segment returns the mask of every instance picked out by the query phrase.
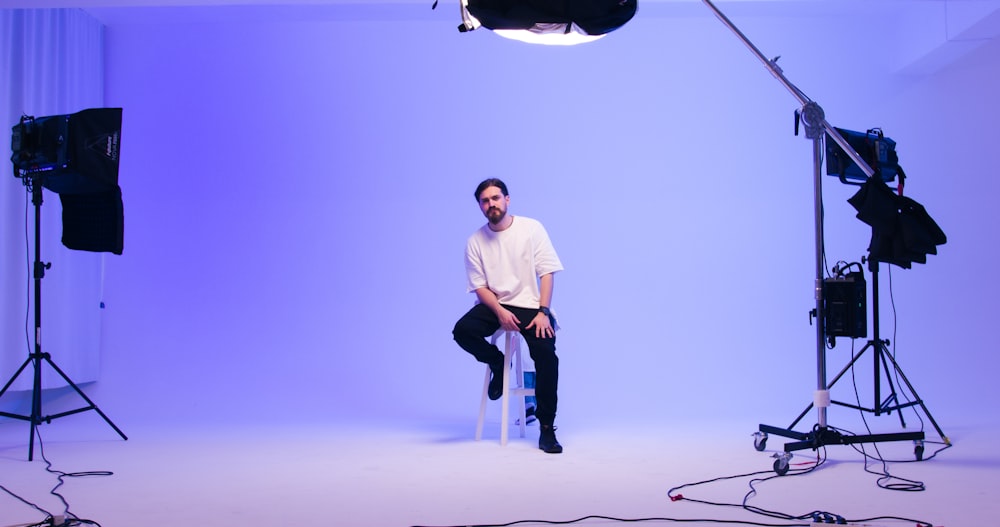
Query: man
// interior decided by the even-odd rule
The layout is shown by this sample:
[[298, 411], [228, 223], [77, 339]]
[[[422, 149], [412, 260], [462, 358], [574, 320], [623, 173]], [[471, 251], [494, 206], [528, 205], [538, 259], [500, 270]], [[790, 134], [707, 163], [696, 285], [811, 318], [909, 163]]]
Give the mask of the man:
[[477, 295], [477, 304], [457, 322], [453, 331], [454, 338], [460, 347], [490, 367], [492, 375], [488, 391], [489, 398], [496, 400], [502, 395], [504, 359], [503, 353], [486, 339], [500, 328], [520, 332], [527, 344], [536, 369], [536, 417], [540, 425], [539, 448], [547, 453], [562, 453], [562, 447], [556, 439], [554, 423], [557, 405], [558, 359], [555, 353], [555, 320], [550, 310], [553, 288], [554, 273], [564, 269], [541, 223], [533, 219], [507, 214], [510, 201], [506, 185], [500, 179], [492, 178], [481, 182], [474, 193], [477, 201], [488, 222], [469, 237], [465, 257], [469, 291]]

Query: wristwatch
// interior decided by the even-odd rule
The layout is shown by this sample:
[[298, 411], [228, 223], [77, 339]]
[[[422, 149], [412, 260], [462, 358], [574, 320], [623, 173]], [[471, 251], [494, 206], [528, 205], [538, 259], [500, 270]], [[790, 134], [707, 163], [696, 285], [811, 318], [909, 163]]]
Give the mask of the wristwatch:
[[552, 317], [551, 311], [550, 311], [548, 307], [544, 306], [540, 306], [539, 311], [548, 317]]

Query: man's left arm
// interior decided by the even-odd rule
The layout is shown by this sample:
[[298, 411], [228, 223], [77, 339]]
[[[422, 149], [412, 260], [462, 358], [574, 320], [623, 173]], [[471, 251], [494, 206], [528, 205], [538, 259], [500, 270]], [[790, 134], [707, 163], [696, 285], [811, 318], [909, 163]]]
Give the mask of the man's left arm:
[[[540, 310], [525, 329], [534, 329], [537, 338], [547, 338], [554, 337], [554, 331], [551, 318]], [[539, 279], [540, 308], [546, 308], [546, 311], [550, 307], [554, 285], [554, 273], [549, 273], [542, 275]]]

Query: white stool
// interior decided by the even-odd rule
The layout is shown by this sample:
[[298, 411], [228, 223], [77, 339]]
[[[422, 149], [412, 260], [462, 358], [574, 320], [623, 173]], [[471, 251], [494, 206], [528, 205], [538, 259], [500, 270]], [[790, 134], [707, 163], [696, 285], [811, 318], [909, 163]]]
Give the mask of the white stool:
[[[520, 437], [525, 437], [526, 415], [524, 397], [535, 395], [535, 388], [524, 388], [524, 378], [521, 355], [521, 334], [516, 331], [506, 331], [501, 328], [491, 338], [491, 343], [495, 345], [502, 335], [504, 339], [504, 347], [503, 390], [500, 398], [502, 407], [500, 444], [506, 446], [508, 439], [508, 434], [511, 397], [515, 398], [519, 413], [518, 421], [520, 432]], [[483, 431], [488, 397], [488, 391], [491, 375], [491, 368], [487, 365], [475, 438], [477, 441], [481, 440]], [[510, 378], [512, 365], [514, 369], [514, 383], [512, 387]]]

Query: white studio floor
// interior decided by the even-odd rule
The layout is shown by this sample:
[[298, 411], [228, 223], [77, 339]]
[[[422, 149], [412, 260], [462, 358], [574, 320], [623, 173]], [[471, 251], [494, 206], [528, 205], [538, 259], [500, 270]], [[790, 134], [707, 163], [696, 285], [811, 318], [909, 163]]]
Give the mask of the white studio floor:
[[[558, 435], [566, 450], [562, 455], [547, 455], [536, 449], [537, 427], [531, 426], [523, 440], [512, 427], [510, 444], [502, 448], [498, 442], [498, 414], [481, 442], [474, 441], [475, 417], [455, 423], [400, 423], [189, 425], [116, 422], [130, 438], [124, 442], [92, 411], [40, 425], [45, 455], [57, 472], [110, 471], [112, 475], [67, 478], [59, 490], [75, 516], [109, 527], [154, 526], [284, 526], [288, 525], [385, 526], [496, 525], [534, 519], [518, 525], [538, 525], [595, 515], [627, 519], [650, 518], [705, 519], [685, 525], [711, 525], [710, 519], [778, 525], [806, 525], [810, 523], [771, 518], [737, 508], [694, 503], [691, 499], [740, 504], [749, 490], [749, 476], [679, 490], [686, 500], [671, 501], [668, 490], [687, 483], [755, 472], [760, 479], [773, 476], [771, 455], [787, 441], [772, 434], [763, 453], [753, 449], [754, 424], [725, 422], [630, 425], [561, 423]], [[750, 506], [796, 515], [822, 509], [855, 521], [882, 516], [904, 517], [949, 527], [995, 526], [1000, 522], [1000, 457], [996, 426], [970, 422], [941, 424], [954, 446], [923, 462], [914, 463], [911, 443], [879, 443], [883, 457], [900, 460], [887, 465], [892, 475], [922, 482], [927, 489], [919, 493], [879, 488], [879, 477], [864, 471], [864, 458], [848, 445], [827, 446], [827, 462], [810, 474], [792, 475], [817, 457], [810, 449], [793, 457], [791, 474], [756, 483]], [[0, 422], [0, 485], [50, 512], [60, 514], [64, 507], [49, 491], [58, 483], [56, 475], [47, 471], [36, 443], [35, 461], [27, 462], [28, 423], [7, 420]], [[0, 493], [0, 527], [43, 521], [44, 515], [5, 493]], [[928, 426], [926, 456], [938, 449], [939, 436]], [[866, 520], [862, 524], [878, 526], [915, 525], [901, 520]], [[576, 525], [618, 525], [621, 521], [591, 518]], [[638, 525], [665, 525], [677, 523], [659, 519]], [[893, 419], [881, 415], [879, 423], [895, 424]], [[880, 470], [882, 464], [870, 461], [870, 469]]]

